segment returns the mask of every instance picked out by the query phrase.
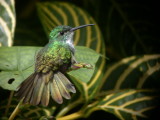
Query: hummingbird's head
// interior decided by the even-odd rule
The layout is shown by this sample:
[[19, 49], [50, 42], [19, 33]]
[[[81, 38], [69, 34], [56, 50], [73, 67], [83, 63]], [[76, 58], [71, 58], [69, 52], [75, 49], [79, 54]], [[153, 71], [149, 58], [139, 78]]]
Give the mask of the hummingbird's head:
[[50, 41], [59, 41], [69, 43], [73, 44], [71, 43], [73, 43], [73, 39], [74, 31], [81, 28], [88, 26], [91, 26], [95, 24], [86, 24], [88, 25], [84, 25], [72, 28], [73, 27], [67, 26], [58, 26], [51, 31], [49, 37], [50, 37]]
[[53, 29], [50, 33], [49, 38], [50, 36], [50, 41], [60, 41], [64, 42], [68, 40], [73, 38], [73, 36], [74, 32], [71, 32], [70, 29], [73, 29], [69, 26], [57, 26], [57, 27]]

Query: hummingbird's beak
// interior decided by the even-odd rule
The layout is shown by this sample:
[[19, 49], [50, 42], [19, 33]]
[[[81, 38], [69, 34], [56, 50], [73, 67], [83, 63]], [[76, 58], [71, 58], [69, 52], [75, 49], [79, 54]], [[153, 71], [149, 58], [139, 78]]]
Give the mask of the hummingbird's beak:
[[93, 26], [95, 24], [85, 24], [87, 25], [83, 25], [76, 27], [70, 29], [70, 32], [74, 31], [81, 28], [89, 26]]

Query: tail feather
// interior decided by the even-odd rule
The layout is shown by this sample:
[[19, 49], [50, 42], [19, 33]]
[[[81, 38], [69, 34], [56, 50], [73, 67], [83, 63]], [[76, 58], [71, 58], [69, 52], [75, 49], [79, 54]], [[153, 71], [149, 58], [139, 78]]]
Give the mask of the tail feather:
[[33, 84], [35, 76], [35, 74], [31, 74], [25, 81], [20, 84], [20, 86], [16, 89], [18, 90], [15, 95], [15, 96], [19, 96], [20, 100], [21, 99], [25, 96], [27, 95], [31, 88]]
[[44, 75], [42, 76], [44, 81], [45, 81], [44, 90], [43, 88], [41, 99], [41, 103], [43, 106], [47, 106], [49, 103], [50, 98], [50, 94], [49, 85], [50, 87], [49, 83], [50, 79], [53, 79], [53, 72], [51, 71], [47, 74], [49, 75]]
[[52, 80], [54, 81], [50, 81], [50, 90], [52, 98], [58, 103], [61, 104], [63, 103], [63, 101], [60, 91], [58, 87], [55, 79]]
[[[30, 90], [26, 92], [29, 94], [25, 95], [23, 95], [22, 93], [23, 98], [25, 96], [24, 101], [23, 99], [24, 103], [28, 103], [30, 100], [31, 99], [34, 87], [32, 83], [31, 86], [29, 89]], [[34, 84], [34, 81], [33, 82]]]
[[63, 99], [62, 96], [67, 99], [70, 99], [71, 97], [69, 92], [75, 93], [76, 92], [75, 88], [71, 82], [60, 72], [53, 73], [52, 70], [51, 72], [45, 73], [36, 73], [36, 72], [32, 74], [23, 82], [22, 83], [19, 87], [17, 93], [16, 91], [16, 96], [19, 96], [20, 99], [24, 98], [23, 102], [25, 103], [29, 103], [33, 105], [37, 105], [41, 103], [43, 106], [47, 106], [49, 104], [50, 94], [52, 98], [52, 99], [56, 101], [57, 103], [61, 104], [63, 103]]
[[36, 104], [38, 105], [40, 103], [41, 99], [41, 97], [44, 97], [42, 95], [45, 84], [45, 81], [42, 76], [41, 80], [41, 84], [36, 98], [37, 99]]
[[65, 75], [60, 72], [57, 72], [57, 74], [64, 85], [70, 92], [75, 93], [76, 93], [76, 90], [74, 86], [65, 76]]
[[51, 71], [45, 75], [43, 75], [44, 81], [45, 79], [45, 83], [48, 83], [52, 78], [53, 80], [53, 75], [54, 75], [52, 71]]
[[34, 88], [38, 80], [39, 76], [39, 74], [34, 73], [36, 74], [34, 78], [35, 79], [30, 79], [32, 80], [32, 84], [30, 86], [32, 87], [28, 87], [28, 90], [26, 96], [25, 94], [22, 96], [25, 96], [24, 101], [24, 103], [26, 103], [30, 101], [31, 100]]
[[41, 98], [41, 103], [43, 106], [47, 106], [49, 104], [50, 94], [49, 88], [49, 84], [47, 84], [49, 83], [45, 84]]
[[71, 98], [70, 94], [66, 87], [61, 80], [58, 74], [55, 74], [54, 77], [55, 80], [59, 89], [61, 94], [64, 98], [69, 99]]
[[40, 76], [36, 83], [36, 85], [34, 87], [31, 100], [30, 99], [30, 104], [37, 105], [39, 104], [41, 99], [42, 93], [44, 86], [45, 81], [43, 80], [41, 76]]

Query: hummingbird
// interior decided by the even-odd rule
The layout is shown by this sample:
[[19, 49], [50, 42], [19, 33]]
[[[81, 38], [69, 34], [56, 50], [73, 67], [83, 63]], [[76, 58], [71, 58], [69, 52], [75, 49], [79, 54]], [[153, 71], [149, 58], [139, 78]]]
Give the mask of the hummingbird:
[[85, 27], [95, 25], [93, 24], [85, 24], [87, 25], [82, 25], [77, 27], [63, 26], [58, 26], [56, 27], [50, 32], [49, 37], [49, 42], [40, 50], [36, 56], [34, 73], [33, 73], [21, 83], [18, 87], [15, 95], [19, 97], [21, 99], [23, 99], [23, 103], [28, 103], [32, 105], [38, 105], [40, 104], [44, 106], [48, 106], [50, 98], [51, 96], [53, 100], [59, 104], [63, 104], [63, 96], [66, 100], [71, 98], [70, 92], [72, 93], [76, 93], [76, 91], [75, 87], [69, 80], [65, 75], [65, 73], [71, 70], [75, 70], [81, 68], [88, 68], [88, 69], [92, 68], [92, 65], [83, 63], [78, 63], [75, 58], [75, 48], [73, 44], [73, 40], [74, 32], [79, 29]]

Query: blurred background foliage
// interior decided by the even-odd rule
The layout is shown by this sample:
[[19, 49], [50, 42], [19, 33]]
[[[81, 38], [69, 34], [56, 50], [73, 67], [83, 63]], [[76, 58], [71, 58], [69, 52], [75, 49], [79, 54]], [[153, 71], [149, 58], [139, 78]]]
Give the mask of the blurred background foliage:
[[[97, 79], [97, 83], [92, 82], [87, 85], [87, 92], [90, 99], [82, 102], [78, 102], [82, 99], [77, 100], [75, 95], [72, 101], [76, 107], [70, 110], [67, 114], [73, 113], [81, 108], [83, 112], [83, 116], [90, 120], [99, 119], [103, 120], [104, 119], [118, 120], [118, 118], [123, 120], [140, 119], [145, 119], [146, 115], [150, 115], [150, 119], [157, 119], [158, 117], [160, 107], [159, 100], [159, 92], [160, 84], [159, 80], [160, 76], [160, 56], [158, 55], [160, 52], [159, 45], [160, 47], [159, 26], [159, 17], [158, 19], [159, 9], [158, 2], [154, 1], [136, 0], [57, 0], [59, 2], [65, 2], [73, 4], [81, 8], [93, 17], [101, 32], [102, 47], [100, 51], [101, 54], [106, 56], [110, 59], [105, 59], [106, 65], [103, 63], [105, 67], [101, 69], [101, 75]], [[16, 16], [16, 26], [13, 45], [16, 46], [44, 46], [48, 42], [47, 33], [41, 18], [40, 15], [43, 10], [38, 10], [37, 7], [40, 8], [39, 2], [52, 2], [56, 0], [26, 0], [28, 1], [15, 0]], [[38, 115], [41, 116], [41, 111], [52, 111], [49, 113], [59, 116], [58, 110], [62, 112], [66, 104], [57, 109], [54, 107], [44, 110], [32, 107], [27, 109], [26, 111], [33, 111], [30, 113], [35, 113], [34, 109], [40, 110]], [[102, 57], [97, 64], [96, 74], [100, 67], [99, 67], [104, 60]], [[17, 105], [17, 101], [12, 100], [13, 104], [11, 111]], [[8, 91], [3, 91], [3, 96], [6, 92], [9, 95]], [[147, 111], [155, 107], [154, 111]], [[71, 105], [69, 101], [66, 105]], [[93, 44], [91, 48], [95, 49]], [[0, 99], [6, 98], [4, 96]], [[91, 30], [95, 33], [94, 29]], [[6, 103], [2, 102], [7, 105], [7, 100]]]
[[[104, 0], [106, 1], [100, 0], [57, 0], [60, 1], [64, 1], [72, 3], [80, 7], [85, 10], [95, 19], [101, 30], [103, 35], [106, 46], [106, 53], [107, 57], [113, 60], [118, 60], [128, 56], [142, 54], [146, 54], [159, 53], [160, 51], [159, 47], [160, 43], [159, 38], [159, 29], [158, 25], [159, 21], [158, 14], [158, 6], [156, 2], [145, 1], [131, 0], [132, 1], [124, 0]], [[17, 25], [14, 45], [44, 45], [47, 41], [46, 37], [42, 29], [39, 29], [41, 26], [40, 22], [36, 13], [36, 8], [35, 3], [38, 1], [46, 1], [44, 0], [29, 0], [22, 3], [20, 0], [16, 0], [16, 7]], [[22, 36], [18, 36], [21, 31], [23, 36], [23, 34], [27, 34], [31, 41], [22, 42], [17, 40]], [[49, 0], [47, 1], [53, 1]]]

